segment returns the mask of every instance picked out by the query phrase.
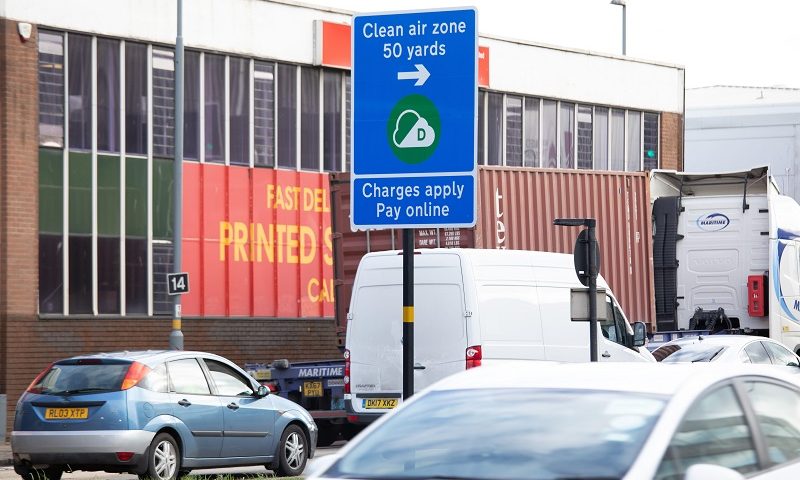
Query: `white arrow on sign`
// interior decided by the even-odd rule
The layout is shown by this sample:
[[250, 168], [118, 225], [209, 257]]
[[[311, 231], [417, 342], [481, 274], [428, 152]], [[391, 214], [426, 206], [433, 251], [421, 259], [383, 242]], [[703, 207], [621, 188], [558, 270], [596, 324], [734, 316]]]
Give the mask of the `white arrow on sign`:
[[422, 86], [430, 76], [429, 72], [424, 65], [420, 64], [415, 64], [417, 71], [403, 72], [397, 72], [397, 80], [416, 80], [414, 86]]

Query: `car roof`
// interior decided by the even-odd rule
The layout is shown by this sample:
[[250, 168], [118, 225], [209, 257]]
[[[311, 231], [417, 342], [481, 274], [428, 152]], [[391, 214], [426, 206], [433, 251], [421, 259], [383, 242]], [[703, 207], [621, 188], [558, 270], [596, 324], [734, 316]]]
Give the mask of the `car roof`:
[[124, 351], [84, 354], [59, 360], [60, 361], [78, 359], [107, 359], [135, 361], [149, 365], [155, 365], [173, 358], [182, 357], [190, 357], [194, 356], [222, 358], [217, 355], [205, 352], [195, 351], [159, 350], [137, 350], [135, 351]]
[[511, 368], [501, 365], [489, 365], [471, 369], [447, 378], [434, 385], [431, 390], [526, 388], [593, 390], [632, 392], [661, 395], [673, 395], [683, 388], [691, 388], [690, 385], [709, 385], [735, 376], [752, 374], [773, 377], [796, 383], [800, 380], [780, 372], [772, 366], [745, 364], [673, 364], [612, 362], [606, 363], [560, 363], [531, 361], [526, 363], [518, 362]]

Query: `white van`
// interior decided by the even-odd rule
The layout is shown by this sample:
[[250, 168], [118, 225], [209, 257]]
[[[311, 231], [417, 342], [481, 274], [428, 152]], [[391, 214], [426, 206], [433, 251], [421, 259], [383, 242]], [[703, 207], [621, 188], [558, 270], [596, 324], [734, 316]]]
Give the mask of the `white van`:
[[[571, 320], [571, 288], [584, 288], [577, 279], [572, 255], [529, 251], [466, 249], [425, 249], [415, 252], [414, 291], [415, 314], [414, 357], [414, 388], [418, 391], [438, 380], [470, 367], [502, 360], [543, 360], [573, 362], [589, 361], [589, 322]], [[399, 403], [402, 395], [402, 251], [368, 253], [360, 262], [354, 284], [346, 335], [346, 366], [349, 370], [345, 399], [351, 422], [368, 423]], [[600, 361], [655, 361], [646, 348], [633, 346], [633, 330], [601, 276], [597, 285], [608, 292], [605, 307], [607, 320], [598, 323], [598, 349]]]

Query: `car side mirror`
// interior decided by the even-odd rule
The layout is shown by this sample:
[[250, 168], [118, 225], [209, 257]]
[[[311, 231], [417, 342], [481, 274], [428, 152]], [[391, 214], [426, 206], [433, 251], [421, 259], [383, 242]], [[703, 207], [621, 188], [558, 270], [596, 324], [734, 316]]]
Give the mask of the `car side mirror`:
[[705, 464], [696, 464], [689, 467], [684, 477], [684, 480], [706, 480], [710, 479], [721, 480], [744, 480], [745, 477], [738, 472], [728, 468], [717, 465]]
[[257, 390], [256, 392], [256, 396], [260, 398], [262, 398], [268, 395], [269, 395], [270, 391], [269, 388], [263, 385], [260, 385]]
[[642, 322], [636, 322], [633, 324], [634, 334], [633, 343], [634, 347], [640, 347], [645, 345], [647, 337], [646, 336], [646, 325]]

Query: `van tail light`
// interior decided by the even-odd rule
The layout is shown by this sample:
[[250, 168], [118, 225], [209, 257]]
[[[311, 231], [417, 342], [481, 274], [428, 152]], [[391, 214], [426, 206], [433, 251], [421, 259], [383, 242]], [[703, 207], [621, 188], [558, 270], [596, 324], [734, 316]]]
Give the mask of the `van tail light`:
[[474, 368], [475, 367], [481, 366], [482, 356], [482, 349], [480, 345], [467, 347], [466, 352], [466, 369]]
[[139, 383], [151, 370], [148, 366], [138, 362], [132, 362], [122, 382], [120, 389], [123, 390], [127, 390], [133, 387]]
[[52, 369], [53, 363], [51, 363], [41, 372], [37, 376], [31, 383], [26, 390], [25, 392], [38, 394], [42, 392], [42, 388], [39, 386], [37, 386], [42, 380], [47, 373]]
[[351, 393], [350, 376], [351, 365], [350, 356], [350, 352], [348, 348], [344, 352], [344, 358], [345, 362], [344, 369], [344, 376], [343, 380], [344, 386], [344, 393], [348, 394]]

